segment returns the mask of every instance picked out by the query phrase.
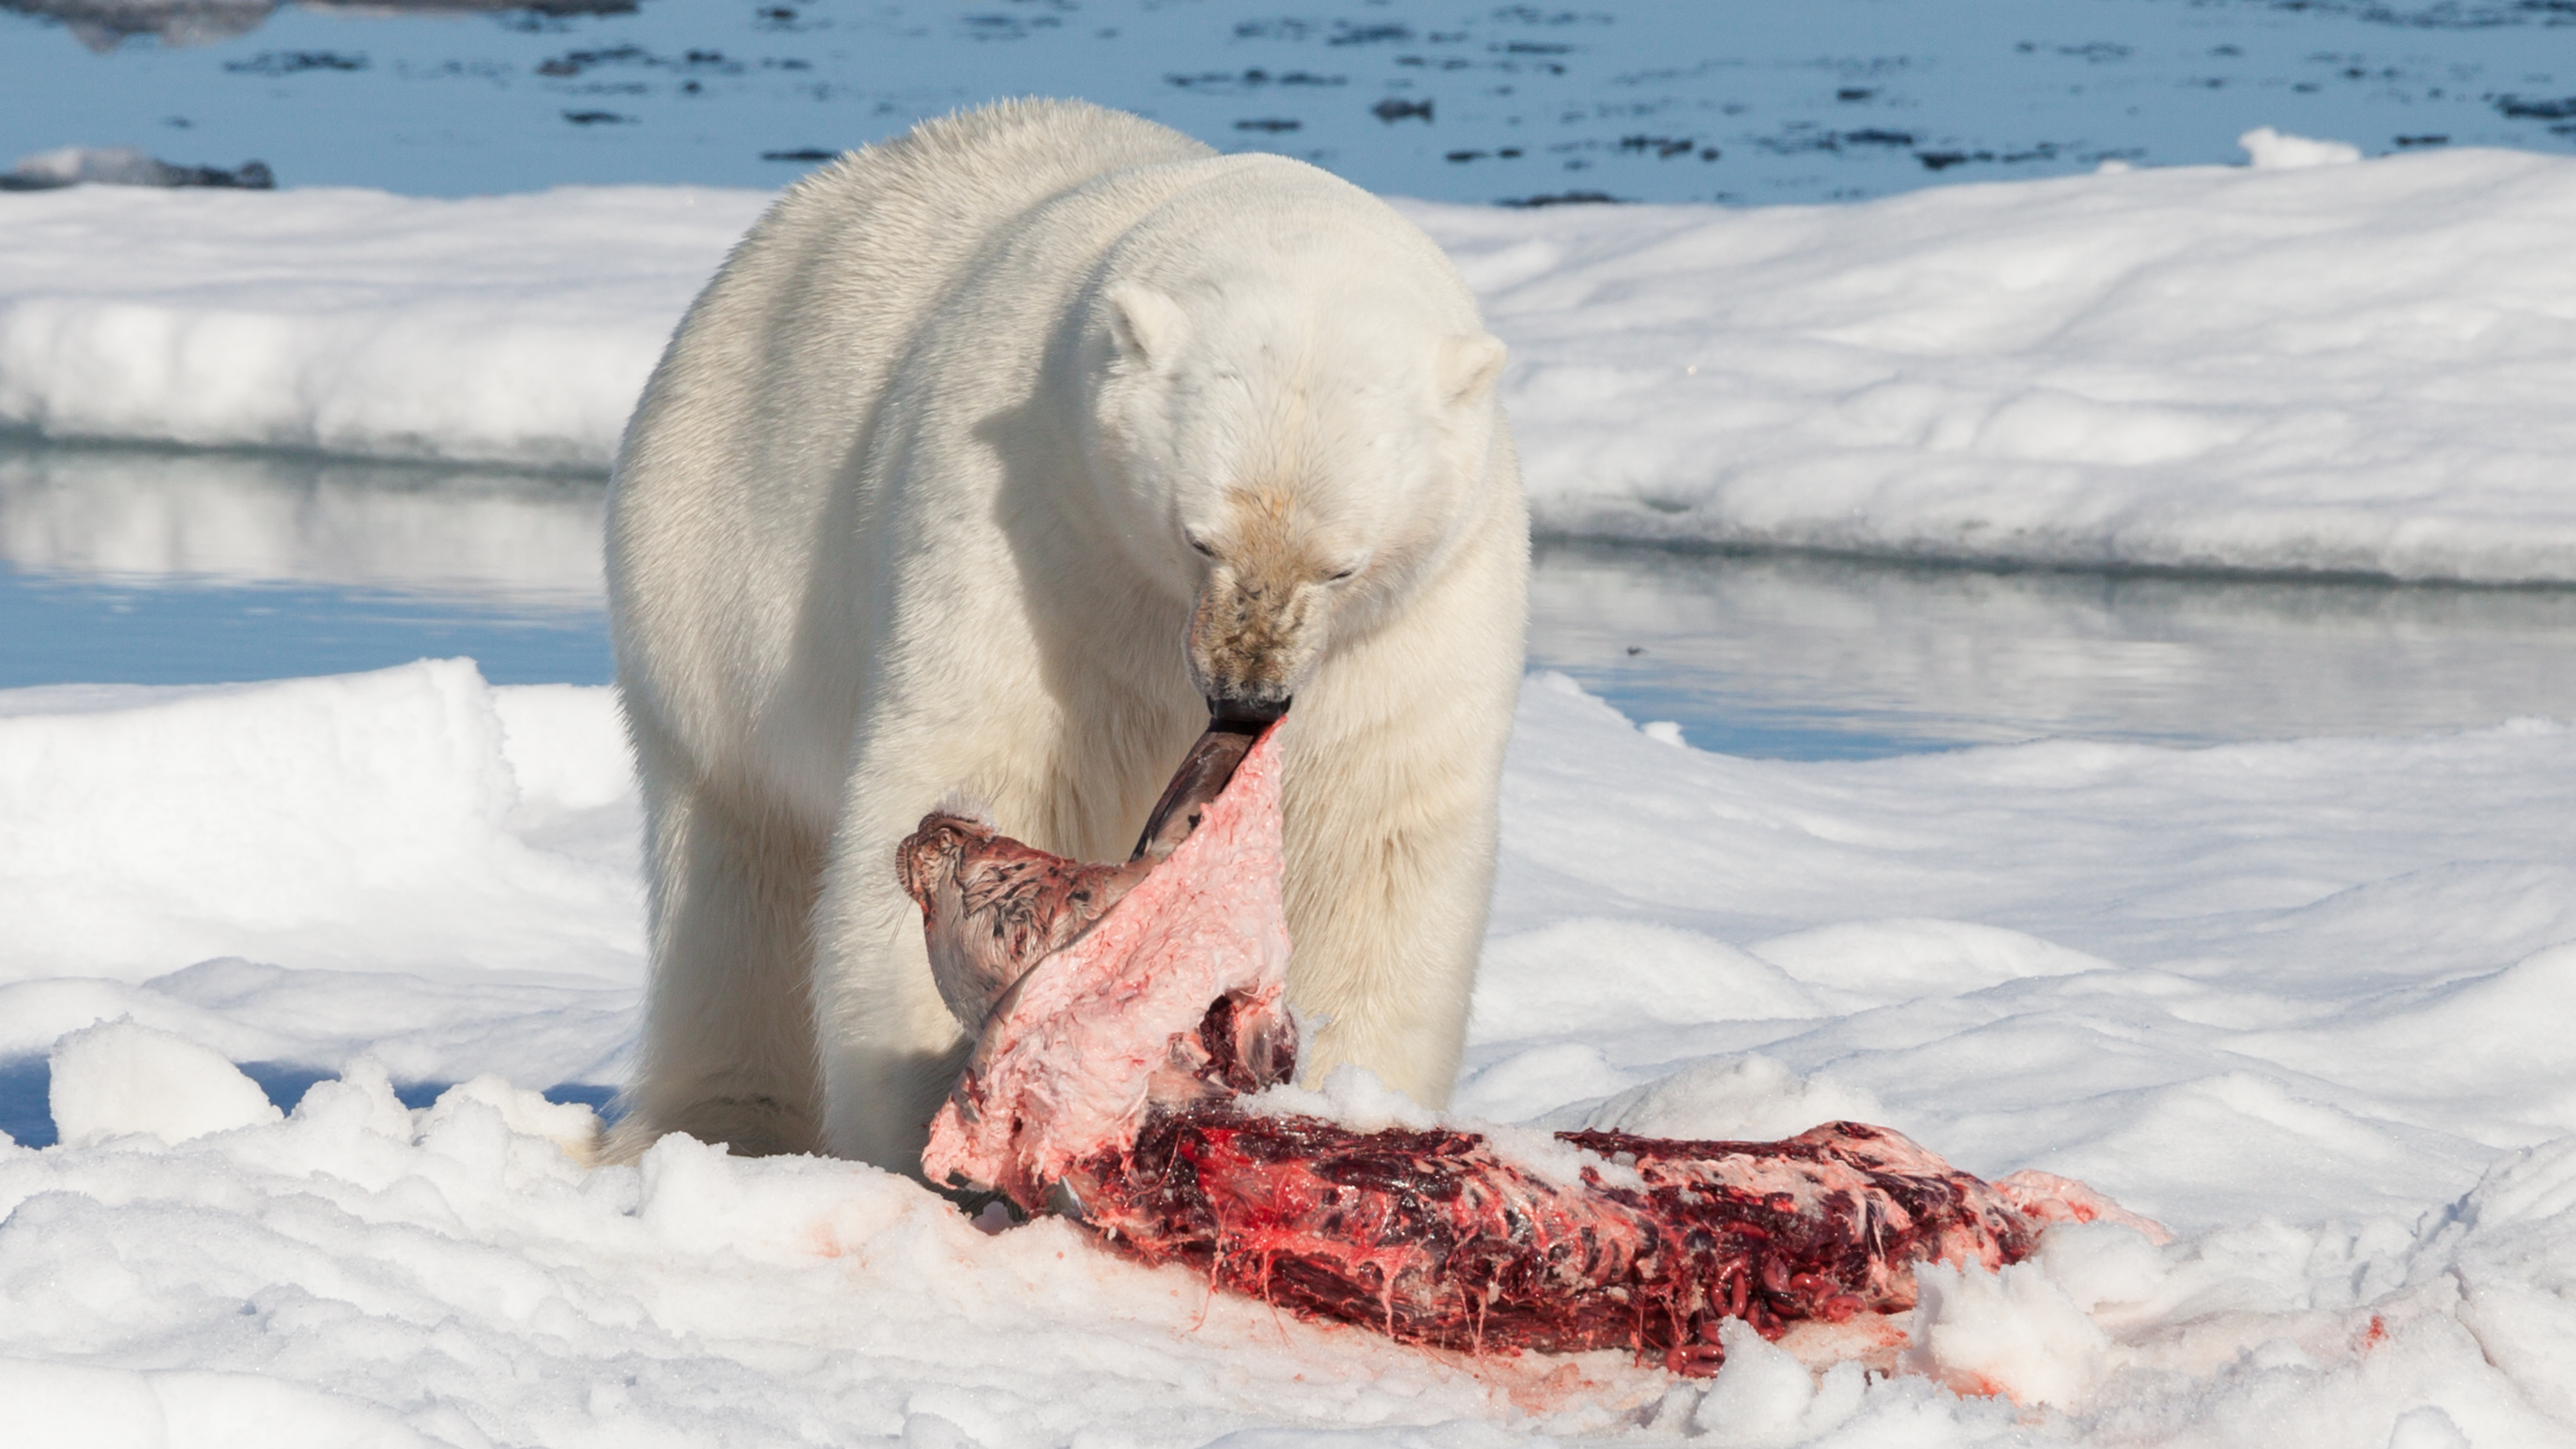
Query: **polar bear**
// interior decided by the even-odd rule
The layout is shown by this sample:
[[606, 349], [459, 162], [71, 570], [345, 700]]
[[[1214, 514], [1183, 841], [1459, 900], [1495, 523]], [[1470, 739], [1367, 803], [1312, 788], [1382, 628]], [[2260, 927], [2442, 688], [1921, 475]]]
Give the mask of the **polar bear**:
[[1309, 1070], [1357, 1062], [1425, 1102], [1442, 1102], [1455, 1075], [1493, 875], [1498, 783], [1523, 657], [1528, 518], [1495, 387], [1505, 356], [1447, 258], [1383, 202], [1310, 166], [1272, 155], [1226, 156], [1151, 122], [1077, 103], [1013, 102], [947, 117], [823, 168], [787, 192], [740, 243], [679, 326], [628, 427], [611, 488], [607, 563], [618, 681], [644, 786], [651, 965], [638, 1067], [604, 1154], [624, 1158], [673, 1129], [747, 1153], [825, 1151], [916, 1174], [927, 1128], [969, 1045], [939, 995], [893, 858], [897, 841], [944, 798], [980, 800], [1003, 832], [1085, 861], [1123, 859], [1169, 771], [1214, 711], [1284, 723], [1291, 1001], [1310, 1017]]

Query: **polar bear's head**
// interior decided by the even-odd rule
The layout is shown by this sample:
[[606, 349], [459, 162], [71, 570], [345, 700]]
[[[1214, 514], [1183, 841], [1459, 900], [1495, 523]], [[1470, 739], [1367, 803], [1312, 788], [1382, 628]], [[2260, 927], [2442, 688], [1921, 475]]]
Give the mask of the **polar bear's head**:
[[1156, 585], [1191, 600], [1187, 650], [1193, 681], [1217, 711], [1275, 718], [1339, 639], [1367, 632], [1394, 614], [1484, 513], [1500, 440], [1494, 386], [1505, 358], [1502, 344], [1484, 332], [1467, 293], [1435, 251], [1388, 276], [1359, 259], [1276, 249], [1257, 266], [1157, 285], [1130, 281], [1102, 289], [1095, 311], [1091, 406], [1093, 470], [1126, 552]]

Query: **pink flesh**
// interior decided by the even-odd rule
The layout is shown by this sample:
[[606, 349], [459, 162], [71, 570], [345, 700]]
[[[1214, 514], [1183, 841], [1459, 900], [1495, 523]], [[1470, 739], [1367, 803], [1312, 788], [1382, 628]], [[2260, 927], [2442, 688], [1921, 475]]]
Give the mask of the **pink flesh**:
[[1202, 1043], [1201, 1027], [1224, 1002], [1232, 1037], [1243, 1042], [1252, 1087], [1267, 1082], [1275, 1043], [1292, 1041], [1283, 1003], [1288, 941], [1282, 896], [1282, 834], [1275, 725], [1253, 747], [1187, 837], [1083, 934], [1026, 970], [983, 1031], [973, 1063], [932, 1124], [924, 1168], [933, 1181], [958, 1180], [997, 1189], [1033, 1210], [1072, 1166], [1137, 1137], [1152, 1099], [1196, 1098], [1210, 1070], [1221, 1082], [1228, 1069]]
[[951, 816], [931, 816], [903, 848], [905, 882], [923, 908], [934, 961], [971, 980], [948, 998], [962, 1019], [983, 1028], [974, 1062], [934, 1122], [924, 1164], [932, 1179], [997, 1188], [1031, 1211], [1051, 1201], [1074, 1213], [1110, 1247], [1148, 1262], [1186, 1262], [1233, 1290], [1414, 1342], [1478, 1351], [1626, 1349], [1685, 1374], [1712, 1374], [1722, 1360], [1717, 1324], [1739, 1316], [1774, 1338], [1795, 1322], [1833, 1323], [1912, 1307], [1919, 1261], [1997, 1268], [2026, 1256], [2045, 1222], [2108, 1219], [2161, 1230], [2076, 1183], [2029, 1173], [1989, 1186], [1888, 1129], [1838, 1121], [1778, 1143], [1686, 1142], [1599, 1132], [1558, 1135], [1603, 1160], [1569, 1186], [1505, 1158], [1480, 1134], [1442, 1129], [1359, 1132], [1316, 1117], [1256, 1115], [1233, 1099], [1291, 1074], [1295, 1041], [1282, 1004], [1286, 958], [1276, 726], [1226, 779], [1214, 731], [1191, 752], [1128, 867], [1078, 867]]

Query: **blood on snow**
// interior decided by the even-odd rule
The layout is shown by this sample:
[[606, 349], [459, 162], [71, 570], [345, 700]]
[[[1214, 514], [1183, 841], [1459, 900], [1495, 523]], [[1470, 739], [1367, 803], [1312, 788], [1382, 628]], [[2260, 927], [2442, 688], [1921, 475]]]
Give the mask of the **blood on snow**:
[[1191, 749], [1125, 866], [1083, 865], [1035, 850], [961, 813], [929, 815], [898, 852], [905, 885], [921, 908], [942, 995], [979, 1044], [933, 1128], [924, 1165], [934, 1181], [1002, 1191], [1026, 1211], [1060, 1211], [1109, 1248], [1148, 1263], [1187, 1263], [1234, 1291], [1415, 1343], [1476, 1352], [1624, 1348], [1685, 1375], [1713, 1374], [1723, 1360], [1718, 1325], [1738, 1317], [1775, 1340], [1796, 1322], [1836, 1323], [1913, 1308], [1918, 1262], [1996, 1269], [2026, 1257], [2046, 1221], [2134, 1218], [2078, 1184], [2032, 1172], [1988, 1184], [1884, 1127], [1834, 1121], [1780, 1142], [1678, 1141], [1599, 1131], [1555, 1134], [1552, 1153], [1513, 1153], [1486, 1134], [1449, 1127], [1357, 1129], [1264, 1096], [1294, 1073], [1297, 1034], [1285, 1005], [1278, 732], [1218, 724]]

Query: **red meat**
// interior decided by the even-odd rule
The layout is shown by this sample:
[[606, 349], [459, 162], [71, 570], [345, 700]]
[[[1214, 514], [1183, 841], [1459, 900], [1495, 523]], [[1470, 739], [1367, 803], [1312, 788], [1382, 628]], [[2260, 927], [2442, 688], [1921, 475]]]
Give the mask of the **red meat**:
[[[1281, 888], [1283, 862], [1275, 729], [1259, 738], [1220, 728], [1203, 737], [1151, 818], [1132, 862], [1107, 876], [1032, 866], [1029, 848], [955, 816], [933, 815], [899, 848], [907, 889], [922, 906], [934, 963], [966, 957], [959, 940], [975, 943], [973, 986], [948, 993], [951, 1001], [1003, 982], [968, 1067], [932, 1125], [924, 1166], [932, 1177], [999, 1189], [1033, 1211], [1076, 1164], [1131, 1147], [1151, 1115], [1219, 1101], [1284, 1078], [1294, 1061], [1294, 1032], [1283, 1002], [1288, 942]], [[989, 874], [1017, 882], [1022, 889], [993, 891], [979, 912], [973, 885]], [[1113, 892], [1116, 903], [1069, 932], [1047, 913], [1084, 914]]]
[[1105, 1244], [1148, 1262], [1184, 1261], [1227, 1287], [1308, 1313], [1376, 1328], [1399, 1340], [1468, 1350], [1625, 1348], [1682, 1373], [1712, 1373], [1720, 1363], [1719, 1321], [1738, 1316], [1773, 1338], [1790, 1322], [1907, 1310], [1914, 1305], [1913, 1263], [1938, 1260], [1996, 1268], [2028, 1254], [2034, 1228], [1995, 1192], [1888, 1130], [1843, 1121], [1776, 1143], [1684, 1142], [1596, 1132], [1558, 1135], [1599, 1158], [1567, 1184], [1504, 1158], [1483, 1135], [1453, 1130], [1359, 1132], [1313, 1116], [1263, 1116], [1219, 1105], [1155, 1115], [1131, 1148], [1101, 1152], [1062, 1183]]
[[935, 1180], [1002, 1190], [1025, 1209], [1064, 1211], [1113, 1249], [1149, 1263], [1185, 1262], [1235, 1291], [1414, 1342], [1475, 1351], [1626, 1349], [1690, 1375], [1716, 1371], [1719, 1322], [1739, 1316], [1770, 1337], [1799, 1319], [1831, 1322], [1912, 1308], [1919, 1261], [1997, 1268], [2026, 1256], [2043, 1221], [2119, 1213], [2114, 1205], [2052, 1178], [1987, 1185], [1885, 1128], [1837, 1121], [1777, 1143], [1671, 1141], [1604, 1132], [1561, 1133], [1524, 1161], [1488, 1135], [1452, 1129], [1358, 1131], [1318, 1116], [1275, 1113], [1256, 1092], [1291, 1075], [1296, 1040], [1282, 1003], [1287, 945], [1282, 901], [1276, 725], [1257, 739], [1218, 727], [1194, 748], [1125, 867], [1082, 866], [1037, 852], [962, 816], [931, 815], [900, 854], [951, 1008], [981, 1033], [973, 1062], [934, 1124], [925, 1165]]

